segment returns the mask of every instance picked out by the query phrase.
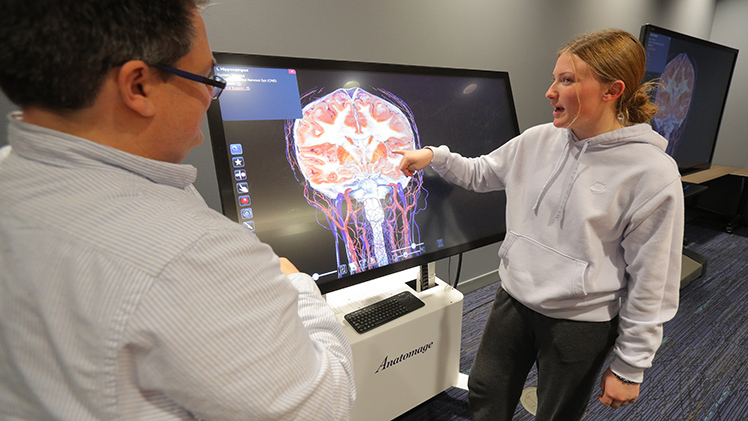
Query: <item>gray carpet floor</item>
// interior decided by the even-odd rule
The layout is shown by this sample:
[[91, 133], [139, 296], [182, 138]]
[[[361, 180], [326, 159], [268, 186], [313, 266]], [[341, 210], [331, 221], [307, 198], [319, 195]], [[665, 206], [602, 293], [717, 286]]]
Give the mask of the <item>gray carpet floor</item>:
[[[614, 410], [600, 404], [595, 393], [583, 419], [589, 421], [723, 420], [727, 421], [748, 420], [748, 227], [740, 227], [731, 234], [726, 233], [722, 222], [704, 218], [689, 221], [686, 226], [687, 247], [709, 259], [706, 273], [681, 290], [680, 307], [674, 319], [665, 324], [663, 343], [651, 368], [647, 372], [638, 403]], [[498, 284], [492, 284], [465, 295], [463, 306], [463, 325], [460, 369], [462, 373], [469, 373]], [[439, 420], [469, 420], [467, 391], [451, 388], [397, 418], [398, 421]], [[519, 404], [514, 419], [518, 421], [528, 421], [536, 419]], [[536, 374], [534, 369], [527, 378], [526, 387], [536, 386]]]

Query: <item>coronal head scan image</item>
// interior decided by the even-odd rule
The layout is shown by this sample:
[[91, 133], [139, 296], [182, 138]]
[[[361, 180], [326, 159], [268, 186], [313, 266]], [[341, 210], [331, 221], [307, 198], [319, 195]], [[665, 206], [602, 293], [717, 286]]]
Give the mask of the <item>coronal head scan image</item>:
[[337, 250], [342, 244], [347, 259], [343, 262], [338, 254], [338, 271], [353, 273], [408, 258], [422, 251], [415, 219], [417, 201], [422, 185], [422, 175], [418, 174], [414, 183], [397, 168], [401, 157], [392, 150], [412, 150], [419, 147], [416, 126], [411, 112], [400, 99], [384, 91], [378, 96], [357, 87], [338, 89], [321, 97], [319, 91], [313, 91], [303, 97], [312, 100], [302, 108], [302, 118], [287, 122], [287, 156], [290, 164], [305, 180], [304, 194], [308, 202], [325, 214], [324, 223], [333, 234]]
[[676, 152], [688, 114], [690, 108], [696, 76], [693, 64], [686, 53], [681, 53], [667, 63], [660, 80], [660, 85], [656, 91], [655, 102], [659, 109], [653, 119], [652, 127], [668, 140], [667, 153], [672, 154]]

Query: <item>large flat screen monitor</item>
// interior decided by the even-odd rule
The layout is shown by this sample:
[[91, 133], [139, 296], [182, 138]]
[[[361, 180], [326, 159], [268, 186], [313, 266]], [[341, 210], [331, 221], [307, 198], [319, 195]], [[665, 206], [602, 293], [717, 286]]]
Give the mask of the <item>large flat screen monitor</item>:
[[653, 128], [668, 140], [667, 152], [677, 161], [681, 175], [710, 167], [733, 73], [739, 50], [648, 24], [641, 27], [640, 39], [647, 52], [645, 81], [658, 80], [661, 85], [651, 94], [659, 110], [651, 122]]
[[454, 69], [224, 53], [213, 53], [217, 61], [216, 73], [228, 81], [227, 88], [207, 113], [223, 211], [303, 271], [313, 276], [323, 293], [421, 265], [501, 240], [505, 232], [505, 196], [503, 192], [479, 194], [451, 185], [429, 169], [407, 178], [397, 169], [401, 158], [392, 150], [411, 150], [422, 146], [446, 144], [454, 151], [470, 157], [488, 153], [519, 133], [518, 124], [507, 72]]

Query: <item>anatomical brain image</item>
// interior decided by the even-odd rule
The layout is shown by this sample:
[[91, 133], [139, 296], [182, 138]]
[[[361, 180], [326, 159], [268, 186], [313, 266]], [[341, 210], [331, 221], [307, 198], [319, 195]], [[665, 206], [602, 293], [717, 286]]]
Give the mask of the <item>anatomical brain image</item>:
[[[398, 168], [401, 157], [392, 150], [411, 150], [419, 148], [417, 130], [410, 110], [400, 99], [382, 89], [377, 96], [355, 86], [348, 89], [340, 88], [324, 96], [319, 90], [306, 95], [314, 98], [302, 108], [302, 118], [287, 122], [287, 155], [290, 165], [304, 178], [306, 200], [324, 214], [324, 220], [318, 216], [318, 222], [333, 232], [338, 258], [339, 275], [384, 265], [408, 258], [417, 253], [418, 229], [414, 222], [418, 196], [421, 190], [422, 176], [419, 172], [414, 178], [405, 176]], [[347, 263], [340, 255], [341, 248], [345, 250]]]
[[662, 86], [658, 88], [655, 98], [655, 103], [659, 108], [652, 121], [653, 128], [668, 140], [667, 152], [671, 154], [675, 152], [678, 146], [691, 102], [695, 80], [695, 73], [693, 65], [687, 55], [683, 53], [678, 55], [667, 64], [661, 78]]

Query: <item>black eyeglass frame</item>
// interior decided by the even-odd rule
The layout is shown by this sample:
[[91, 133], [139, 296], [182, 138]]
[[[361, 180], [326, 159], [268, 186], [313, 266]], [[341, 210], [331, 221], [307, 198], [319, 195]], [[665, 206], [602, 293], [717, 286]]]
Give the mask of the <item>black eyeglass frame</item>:
[[212, 101], [218, 98], [226, 87], [227, 83], [226, 80], [219, 76], [214, 75], [210, 77], [206, 77], [166, 65], [155, 65], [154, 67], [183, 78], [205, 84], [215, 88], [211, 97]]

